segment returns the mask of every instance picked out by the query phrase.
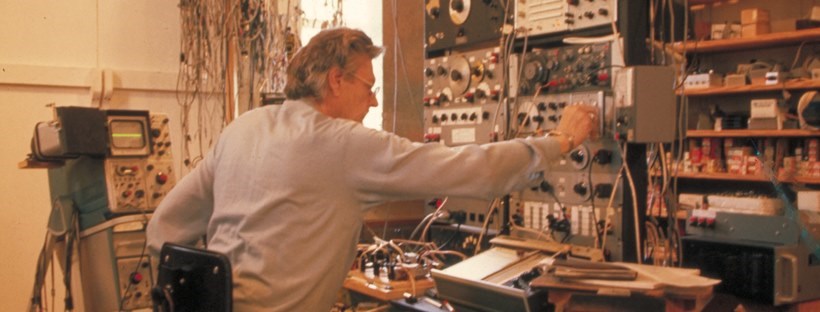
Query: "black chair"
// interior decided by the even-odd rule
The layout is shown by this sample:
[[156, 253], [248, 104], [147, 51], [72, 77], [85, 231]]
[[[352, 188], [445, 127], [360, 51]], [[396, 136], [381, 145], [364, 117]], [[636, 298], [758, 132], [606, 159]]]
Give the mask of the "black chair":
[[152, 296], [155, 312], [221, 311], [232, 311], [232, 276], [230, 263], [226, 256], [220, 253], [196, 248], [169, 243], [165, 243], [161, 250], [160, 260], [157, 283], [152, 290]]

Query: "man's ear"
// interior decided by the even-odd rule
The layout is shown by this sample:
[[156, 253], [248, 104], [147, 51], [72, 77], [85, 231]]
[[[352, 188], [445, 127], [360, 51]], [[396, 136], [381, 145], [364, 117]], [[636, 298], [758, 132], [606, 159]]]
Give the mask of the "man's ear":
[[341, 68], [335, 66], [331, 67], [327, 74], [327, 83], [329, 90], [329, 94], [336, 96], [341, 95], [341, 82], [344, 77], [344, 74]]

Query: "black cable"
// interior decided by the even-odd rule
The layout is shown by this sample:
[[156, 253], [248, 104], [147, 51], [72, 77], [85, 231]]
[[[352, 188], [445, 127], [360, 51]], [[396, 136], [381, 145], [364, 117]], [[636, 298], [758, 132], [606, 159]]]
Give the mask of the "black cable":
[[441, 246], [438, 246], [438, 249], [444, 249], [459, 233], [460, 235], [460, 228], [462, 224], [458, 222], [455, 233], [450, 236], [445, 242], [443, 242]]
[[[553, 198], [558, 205], [561, 213], [562, 221], [560, 222], [565, 222], [568, 226], [564, 236], [560, 242], [564, 243], [570, 238], [571, 228], [571, 224], [568, 220], [565, 207], [554, 193], [554, 190], [550, 189], [548, 192]], [[554, 238], [554, 232], [557, 224], [550, 224], [550, 236]]]
[[71, 288], [72, 268], [72, 261], [75, 237], [76, 235], [72, 231], [68, 231], [66, 235], [67, 236], [65, 261], [64, 274], [65, 300], [64, 299], [65, 306], [65, 310], [69, 311], [73, 310], [73, 301]]
[[602, 238], [601, 231], [603, 229], [599, 229], [596, 209], [595, 204], [595, 199], [597, 192], [593, 185], [592, 178], [592, 168], [594, 164], [594, 160], [598, 157], [597, 156], [593, 156], [590, 161], [588, 167], [589, 165], [587, 179], [588, 177], [588, 183], [590, 190], [590, 196], [591, 210], [596, 240], [599, 242], [602, 242]]

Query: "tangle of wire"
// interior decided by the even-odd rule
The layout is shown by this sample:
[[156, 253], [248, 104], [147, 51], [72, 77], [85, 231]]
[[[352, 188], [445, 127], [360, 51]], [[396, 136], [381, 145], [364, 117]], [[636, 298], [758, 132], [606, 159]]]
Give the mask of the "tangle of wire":
[[[230, 2], [213, 0], [184, 0], [179, 3], [181, 25], [180, 50], [180, 61], [176, 87], [177, 101], [181, 109], [180, 118], [183, 137], [183, 165], [189, 169], [195, 167], [213, 143], [227, 122], [225, 117], [239, 108], [226, 108], [227, 78], [233, 77], [249, 90], [247, 108], [251, 109], [261, 103], [260, 94], [281, 92], [284, 88], [288, 52], [294, 51], [299, 39], [289, 27], [291, 23], [291, 0], [287, 2], [287, 12], [280, 12], [278, 2], [269, 0], [243, 0]], [[234, 45], [240, 55], [229, 58], [229, 52]], [[230, 59], [236, 59], [235, 64], [231, 64]]]

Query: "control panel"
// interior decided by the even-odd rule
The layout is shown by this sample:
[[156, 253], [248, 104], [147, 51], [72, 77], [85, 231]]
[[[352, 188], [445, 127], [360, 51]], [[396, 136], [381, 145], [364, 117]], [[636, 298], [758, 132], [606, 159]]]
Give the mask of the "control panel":
[[612, 260], [620, 260], [622, 256], [618, 243], [621, 239], [621, 211], [623, 186], [616, 177], [622, 164], [618, 144], [608, 133], [613, 121], [612, 111], [613, 99], [611, 93], [604, 91], [588, 91], [584, 92], [544, 94], [533, 97], [519, 97], [517, 107], [518, 136], [527, 136], [537, 132], [546, 132], [555, 128], [562, 117], [563, 109], [573, 105], [590, 105], [599, 108], [600, 124], [601, 139], [585, 141], [551, 166], [540, 186], [511, 194], [511, 210], [518, 225], [551, 233], [556, 241], [583, 246], [592, 246], [603, 241], [603, 235], [607, 235], [606, 247]]
[[519, 30], [517, 37], [535, 36], [579, 30], [593, 27], [607, 25], [617, 21], [617, 0], [517, 0], [515, 8], [515, 27]]
[[171, 141], [169, 123], [169, 118], [164, 114], [156, 113], [152, 113], [150, 117], [151, 127], [150, 134], [152, 142], [152, 152], [146, 160], [146, 194], [148, 201], [148, 206], [151, 210], [156, 209], [160, 202], [174, 186], [176, 181], [173, 159], [171, 151]]
[[80, 280], [82, 284], [84, 311], [130, 311], [152, 307], [151, 295], [154, 273], [152, 268], [156, 266], [145, 248], [146, 239], [145, 228], [152, 215], [148, 214], [133, 214], [114, 217], [80, 232], [79, 256]]
[[169, 118], [163, 114], [151, 114], [150, 118], [149, 141], [150, 152], [147, 156], [111, 157], [105, 159], [105, 177], [110, 211], [115, 214], [134, 213], [145, 211], [153, 211], [159, 203], [175, 184], [176, 180], [170, 142]]
[[122, 296], [122, 310], [132, 310], [151, 306], [152, 271], [150, 262], [148, 257], [137, 257], [130, 257], [120, 258], [116, 260], [117, 265], [119, 289]]
[[462, 0], [426, 0], [425, 9], [425, 34], [426, 48], [427, 52], [436, 51], [488, 41], [500, 38], [504, 21], [504, 9], [500, 0], [482, 0], [478, 1]]
[[595, 89], [605, 89], [611, 87], [613, 60], [620, 60], [620, 50], [610, 42], [579, 45], [572, 45], [547, 49], [534, 49], [523, 55], [522, 67], [518, 70], [519, 81], [517, 91], [518, 96], [525, 96], [545, 93], [574, 92]]
[[424, 125], [426, 141], [437, 141], [449, 146], [453, 146], [474, 143], [486, 143], [496, 140], [500, 131], [504, 130], [506, 123], [506, 114], [500, 100], [505, 90], [502, 61], [499, 48], [493, 49], [484, 49], [441, 57], [428, 59], [424, 71]]
[[605, 128], [604, 123], [612, 118], [608, 118], [611, 109], [605, 105], [612, 102], [610, 95], [603, 91], [585, 92], [568, 93], [546, 94], [533, 97], [518, 97], [513, 119], [514, 123], [513, 128], [517, 130], [518, 136], [526, 136], [541, 131], [548, 131], [556, 128], [562, 117], [563, 110], [568, 106], [573, 105], [590, 105], [599, 108], [599, 116], [601, 116], [600, 133], [604, 133]]

